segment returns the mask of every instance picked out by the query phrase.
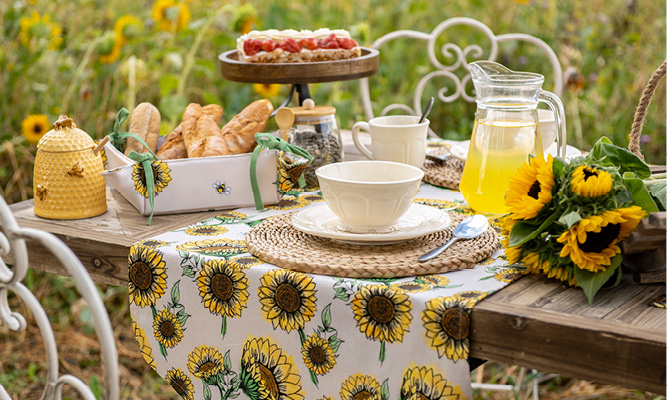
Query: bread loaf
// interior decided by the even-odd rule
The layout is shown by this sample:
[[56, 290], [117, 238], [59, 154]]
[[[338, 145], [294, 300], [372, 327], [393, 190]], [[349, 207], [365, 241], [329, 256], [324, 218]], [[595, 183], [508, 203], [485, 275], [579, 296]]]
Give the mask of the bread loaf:
[[[161, 117], [158, 109], [150, 103], [144, 102], [136, 106], [131, 115], [129, 132], [137, 135], [145, 141], [151, 151], [155, 152], [160, 131]], [[125, 145], [125, 155], [128, 155], [132, 151], [139, 153], [147, 152], [146, 148], [137, 140], [133, 138], [127, 138]]]
[[231, 154], [237, 154], [246, 153], [252, 151], [256, 145], [254, 135], [264, 129], [273, 109], [271, 102], [267, 99], [262, 99], [252, 103], [245, 108], [224, 126], [221, 131]]
[[201, 115], [201, 105], [194, 103], [192, 103], [187, 106], [183, 115], [182, 126], [182, 133], [187, 152], [188, 157], [192, 158], [195, 157], [200, 157], [204, 154], [205, 136], [197, 130], [197, 121]]
[[[163, 160], [187, 158], [188, 156], [185, 143], [182, 134], [182, 128], [183, 124], [182, 122], [167, 136], [163, 145], [161, 146], [156, 154], [159, 159]], [[201, 108], [201, 115], [207, 115], [212, 117], [216, 124], [220, 123], [223, 113], [223, 108], [216, 104], [209, 104]]]
[[202, 115], [197, 123], [197, 129], [203, 132], [206, 138], [205, 149], [203, 156], [204, 157], [226, 155], [230, 155], [230, 151], [225, 140], [224, 139], [219, 127], [215, 121], [213, 116], [207, 115]]

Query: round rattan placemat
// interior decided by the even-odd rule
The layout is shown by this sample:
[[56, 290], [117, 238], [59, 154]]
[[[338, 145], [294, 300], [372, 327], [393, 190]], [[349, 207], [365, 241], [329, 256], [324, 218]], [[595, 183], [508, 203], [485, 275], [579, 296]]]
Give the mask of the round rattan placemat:
[[367, 246], [348, 244], [304, 233], [295, 229], [291, 224], [292, 213], [269, 218], [253, 228], [246, 235], [246, 243], [250, 251], [254, 256], [283, 268], [308, 273], [356, 278], [388, 278], [440, 273], [469, 268], [492, 255], [499, 246], [499, 239], [495, 229], [491, 228], [475, 239], [459, 240], [439, 256], [426, 262], [418, 263], [417, 258], [428, 251], [452, 238], [454, 227], [464, 217], [452, 213], [452, 225], [445, 230], [393, 245], [381, 246]]
[[447, 157], [443, 161], [433, 157], [440, 157], [448, 153], [443, 147], [442, 154], [438, 154], [438, 149], [431, 149], [429, 155], [432, 156], [426, 158], [423, 169], [424, 173], [423, 181], [438, 186], [455, 190], [459, 190], [459, 185], [465, 164], [465, 161], [459, 159], [452, 156]]

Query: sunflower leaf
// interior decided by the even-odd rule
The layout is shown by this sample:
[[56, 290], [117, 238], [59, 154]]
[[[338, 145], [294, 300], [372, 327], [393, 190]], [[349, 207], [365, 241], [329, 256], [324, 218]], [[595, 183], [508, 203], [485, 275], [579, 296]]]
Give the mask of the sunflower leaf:
[[178, 304], [180, 299], [180, 292], [179, 288], [180, 280], [173, 285], [171, 292], [171, 299], [173, 304]]
[[388, 379], [385, 379], [381, 387], [381, 398], [384, 400], [388, 400], [389, 398], [390, 393], [389, 392], [389, 388]]
[[552, 170], [556, 178], [557, 177], [562, 177], [564, 176], [564, 172], [565, 166], [567, 163], [565, 160], [559, 157], [554, 157], [553, 160], [553, 165]]
[[593, 272], [579, 268], [574, 268], [574, 275], [578, 285], [582, 288], [589, 302], [589, 306], [592, 306], [593, 301], [596, 294], [604, 284], [612, 278], [617, 270], [620, 266], [623, 257], [618, 253], [611, 261], [611, 265], [607, 267], [604, 271], [598, 272]]
[[566, 226], [568, 230], [574, 225], [580, 221], [583, 220], [581, 216], [578, 212], [574, 211], [573, 211], [566, 214], [559, 218], [558, 222]]
[[648, 213], [654, 212], [658, 212], [659, 210], [654, 200], [641, 179], [634, 177], [634, 174], [624, 173], [623, 178], [625, 185], [630, 192], [631, 193], [634, 204], [639, 206]]
[[230, 351], [228, 350], [225, 354], [223, 358], [223, 366], [226, 372], [227, 371], [231, 371], [232, 367], [232, 365], [230, 355]]
[[515, 224], [510, 233], [510, 246], [513, 247], [521, 245], [534, 238], [548, 227], [555, 221], [559, 214], [557, 213], [552, 213], [538, 228], [536, 225], [525, 222], [519, 222]]
[[649, 191], [652, 196], [661, 210], [664, 211], [667, 207], [667, 182], [663, 182], [658, 183], [654, 184], [649, 187]]
[[593, 147], [587, 158], [588, 160], [595, 161], [605, 164], [608, 163], [618, 167], [621, 174], [628, 172], [634, 172], [640, 178], [645, 179], [651, 176], [650, 167], [638, 156], [626, 149], [615, 145], [607, 137], [602, 137]]
[[210, 400], [212, 395], [209, 387], [205, 382], [203, 385], [204, 397], [206, 400]]
[[331, 313], [330, 308], [331, 304], [329, 304], [323, 309], [322, 314], [322, 322], [325, 328], [329, 327], [331, 323]]

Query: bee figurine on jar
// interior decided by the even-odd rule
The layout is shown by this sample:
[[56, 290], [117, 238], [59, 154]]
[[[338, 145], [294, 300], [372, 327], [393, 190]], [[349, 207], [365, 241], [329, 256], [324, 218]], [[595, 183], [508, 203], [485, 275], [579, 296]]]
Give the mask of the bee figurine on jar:
[[72, 119], [62, 114], [53, 125], [53, 129], [45, 134], [38, 143], [33, 176], [34, 211], [37, 216], [54, 219], [73, 219], [93, 217], [102, 214], [107, 210], [105, 181], [100, 173], [104, 170], [100, 149], [108, 141], [108, 137], [97, 146], [87, 133], [77, 128]]

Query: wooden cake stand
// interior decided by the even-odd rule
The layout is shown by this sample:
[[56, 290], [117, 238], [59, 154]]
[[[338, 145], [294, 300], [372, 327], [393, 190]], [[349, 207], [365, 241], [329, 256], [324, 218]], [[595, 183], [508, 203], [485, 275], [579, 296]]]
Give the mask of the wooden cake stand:
[[239, 60], [237, 50], [232, 50], [222, 53], [218, 57], [223, 78], [231, 81], [247, 83], [272, 84], [294, 84], [286, 104], [291, 100], [295, 88], [299, 94], [299, 105], [307, 98], [311, 98], [307, 84], [351, 80], [372, 76], [377, 73], [379, 68], [379, 52], [374, 49], [361, 47], [361, 56], [353, 59], [317, 62], [295, 63], [248, 63]]

